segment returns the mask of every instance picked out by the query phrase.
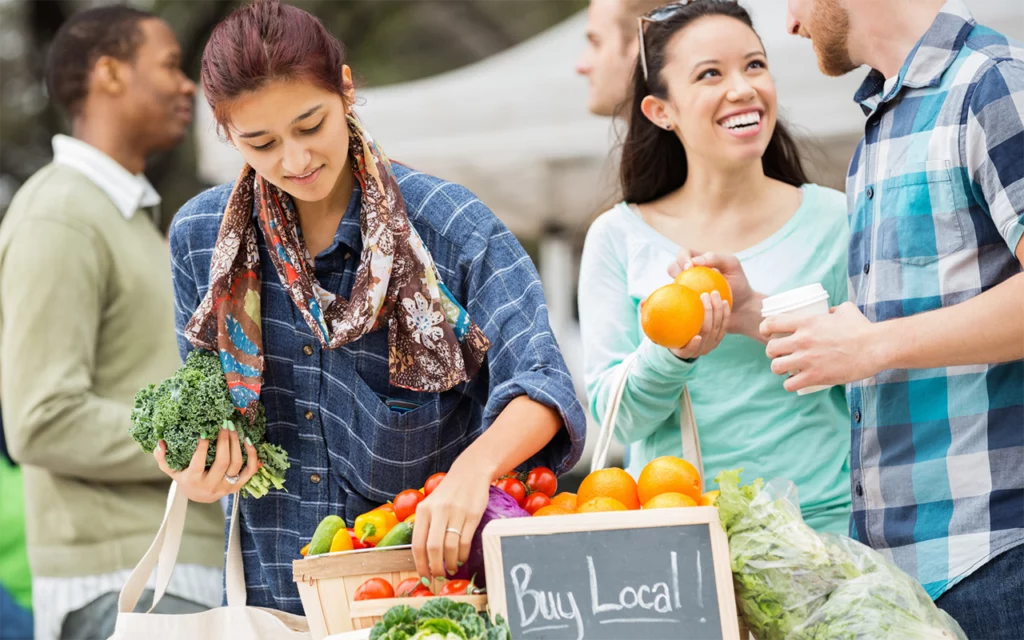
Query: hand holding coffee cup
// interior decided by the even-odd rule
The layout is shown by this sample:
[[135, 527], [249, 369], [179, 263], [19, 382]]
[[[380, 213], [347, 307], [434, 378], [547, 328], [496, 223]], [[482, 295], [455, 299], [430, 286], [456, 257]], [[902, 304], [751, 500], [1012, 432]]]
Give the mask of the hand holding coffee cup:
[[[820, 283], [810, 285], [784, 292], [764, 299], [762, 305], [762, 317], [767, 318], [781, 316], [803, 316], [828, 315], [830, 311], [828, 301], [829, 295]], [[831, 388], [831, 385], [820, 385], [800, 389], [797, 395], [806, 395]], [[792, 334], [781, 334], [777, 333], [770, 336], [772, 340], [785, 337]], [[787, 372], [789, 376], [796, 376], [800, 370], [792, 370]]]

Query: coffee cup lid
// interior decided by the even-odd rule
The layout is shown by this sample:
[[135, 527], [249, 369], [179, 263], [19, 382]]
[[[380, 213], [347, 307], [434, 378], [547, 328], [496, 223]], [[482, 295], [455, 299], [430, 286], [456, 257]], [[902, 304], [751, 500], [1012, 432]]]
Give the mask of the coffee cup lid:
[[819, 282], [787, 291], [764, 299], [762, 307], [762, 316], [765, 317], [787, 312], [803, 306], [816, 303], [829, 298], [828, 293]]

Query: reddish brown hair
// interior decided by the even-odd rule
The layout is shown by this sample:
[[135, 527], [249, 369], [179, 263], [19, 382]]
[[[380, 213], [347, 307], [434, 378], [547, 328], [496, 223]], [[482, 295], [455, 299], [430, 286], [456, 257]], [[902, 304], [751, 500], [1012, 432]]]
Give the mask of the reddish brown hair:
[[205, 48], [202, 61], [201, 78], [204, 94], [218, 122], [223, 126], [228, 120], [227, 109], [231, 102], [245, 93], [256, 91], [271, 80], [296, 80], [309, 82], [345, 98], [341, 71], [346, 58], [344, 45], [332, 35], [318, 18], [299, 8], [273, 0], [256, 0], [250, 4], [234, 12], [215, 27]]

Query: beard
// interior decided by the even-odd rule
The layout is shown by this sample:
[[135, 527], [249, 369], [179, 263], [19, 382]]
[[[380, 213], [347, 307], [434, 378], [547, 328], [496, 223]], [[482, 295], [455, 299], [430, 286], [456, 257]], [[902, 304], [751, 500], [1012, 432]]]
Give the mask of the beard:
[[859, 67], [852, 60], [849, 52], [848, 39], [850, 28], [849, 14], [844, 7], [840, 5], [839, 0], [817, 0], [815, 9], [810, 21], [809, 30], [817, 57], [820, 70], [827, 76], [841, 76]]

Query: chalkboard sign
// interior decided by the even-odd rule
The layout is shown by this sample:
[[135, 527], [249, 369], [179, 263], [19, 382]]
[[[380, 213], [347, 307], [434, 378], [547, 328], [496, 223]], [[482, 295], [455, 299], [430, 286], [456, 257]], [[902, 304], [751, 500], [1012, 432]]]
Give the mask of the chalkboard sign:
[[719, 524], [717, 508], [687, 508], [498, 520], [488, 524], [483, 533], [489, 605], [509, 621], [513, 638], [545, 640], [621, 640], [625, 638], [688, 640], [738, 640], [739, 633], [729, 561], [727, 539]]

